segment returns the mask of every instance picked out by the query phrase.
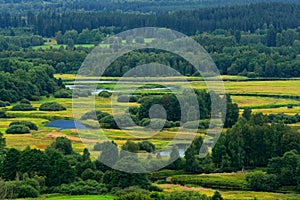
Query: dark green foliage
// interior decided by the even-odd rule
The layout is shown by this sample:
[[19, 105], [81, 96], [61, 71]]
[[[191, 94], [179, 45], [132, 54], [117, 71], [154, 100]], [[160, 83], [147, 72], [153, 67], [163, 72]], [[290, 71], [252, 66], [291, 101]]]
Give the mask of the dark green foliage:
[[279, 184], [275, 175], [271, 174], [267, 174], [263, 172], [253, 172], [248, 174], [247, 173], [246, 180], [247, 181], [249, 188], [250, 188], [256, 191], [272, 191], [276, 190], [279, 186]]
[[107, 115], [109, 116], [104, 117], [99, 120], [100, 126], [103, 128], [113, 129], [117, 129], [119, 128], [112, 115]]
[[152, 199], [149, 195], [135, 192], [133, 193], [131, 193], [123, 195], [115, 199], [118, 200], [152, 200]]
[[28, 179], [30, 180], [20, 181], [12, 181], [6, 182], [8, 193], [10, 193], [12, 198], [34, 198], [38, 197], [40, 193], [38, 189], [36, 188], [31, 184], [29, 183], [36, 183], [36, 180], [32, 179]]
[[223, 200], [223, 198], [220, 192], [219, 191], [215, 191], [214, 195], [212, 196], [212, 200]]
[[51, 147], [48, 147], [45, 152], [48, 158], [51, 169], [50, 169], [46, 179], [46, 185], [49, 186], [57, 186], [63, 184], [67, 184], [73, 182], [75, 178], [75, 172], [73, 168], [70, 165], [68, 161], [59, 150], [55, 149]]
[[118, 97], [117, 101], [120, 102], [137, 102], [138, 101], [138, 97], [136, 96], [130, 96], [122, 95]]
[[109, 116], [109, 114], [105, 112], [99, 111], [91, 111], [86, 113], [80, 118], [83, 120], [91, 119], [98, 120], [99, 120], [107, 116]]
[[202, 145], [203, 141], [202, 137], [196, 137], [198, 138], [194, 139], [192, 143], [185, 152], [185, 156], [184, 156], [186, 161], [185, 163], [184, 170], [187, 172], [200, 173], [202, 172], [200, 164], [200, 160], [198, 159], [199, 155], [199, 152]]
[[21, 155], [21, 153], [16, 149], [12, 148], [7, 151], [9, 152], [7, 152], [4, 160], [3, 163], [2, 175], [5, 180], [15, 180], [18, 170], [17, 164]]
[[123, 144], [123, 145], [121, 149], [123, 149], [120, 152], [120, 158], [122, 158], [129, 155], [129, 153], [127, 152], [136, 153], [139, 151], [139, 144], [136, 143], [132, 141], [128, 140], [128, 142], [127, 140], [125, 144]]
[[97, 95], [104, 98], [108, 98], [112, 96], [112, 93], [107, 91], [102, 91]]
[[111, 170], [113, 171], [106, 171], [104, 174], [103, 179], [103, 183], [107, 184], [108, 187], [111, 188], [115, 187], [124, 188], [131, 186], [136, 186], [140, 187], [144, 189], [148, 189], [151, 184], [149, 180], [148, 179], [146, 174], [135, 174], [117, 171], [115, 170]]
[[7, 118], [6, 112], [4, 110], [0, 110], [0, 118]]
[[252, 109], [248, 107], [246, 108], [245, 108], [242, 115], [246, 120], [250, 120], [251, 117]]
[[59, 90], [54, 93], [54, 97], [57, 98], [72, 98], [72, 90], [68, 89], [61, 89]]
[[277, 123], [268, 124], [268, 117], [260, 113], [252, 114], [250, 120], [248, 121], [244, 118], [240, 118], [238, 122], [232, 128], [227, 130], [226, 134], [222, 135], [221, 136], [213, 150], [212, 156], [213, 160], [217, 167], [226, 171], [235, 170], [239, 170], [246, 166], [259, 166], [263, 167], [267, 166], [269, 158], [278, 156], [282, 156], [284, 152], [295, 149], [299, 152], [300, 148], [298, 144], [300, 141], [299, 135], [293, 128], [286, 126], [282, 123], [276, 124]]
[[22, 99], [20, 102], [20, 104], [26, 104], [31, 105], [30, 101], [26, 99]]
[[22, 125], [26, 126], [31, 130], [38, 130], [38, 129], [37, 125], [31, 122], [27, 121], [14, 121], [10, 123], [9, 126], [9, 127], [15, 125]]
[[195, 191], [177, 191], [170, 193], [168, 197], [165, 199], [170, 200], [209, 200], [210, 198], [205, 195], [203, 195]]
[[39, 108], [39, 110], [44, 111], [61, 111], [66, 110], [66, 108], [58, 103], [56, 102], [49, 102], [42, 104]]
[[30, 133], [30, 128], [27, 126], [19, 124], [20, 125], [13, 125], [9, 126], [7, 130], [6, 131], [7, 134], [23, 134]]
[[154, 152], [155, 150], [156, 149], [154, 144], [149, 141], [143, 141], [138, 143], [139, 149], [140, 150], [146, 150], [144, 151], [151, 153], [149, 152]]
[[51, 147], [57, 150], [65, 155], [73, 154], [72, 153], [73, 151], [71, 141], [65, 137], [57, 137], [55, 141], [51, 145]]
[[[270, 174], [275, 174], [277, 177], [278, 182], [282, 185], [297, 185], [297, 179], [299, 176], [299, 170], [298, 168], [300, 163], [300, 159], [299, 154], [297, 154], [295, 150], [287, 152], [281, 157], [274, 157], [270, 160], [268, 164], [268, 168], [267, 172]], [[299, 181], [298, 184], [299, 186]]]
[[92, 180], [93, 180], [94, 176], [95, 175], [93, 170], [89, 168], [85, 170], [84, 170], [81, 175], [82, 180], [84, 180], [84, 181], [89, 179]]
[[272, 123], [278, 123], [283, 122], [285, 124], [294, 124], [300, 122], [300, 115], [298, 114], [296, 114], [293, 116], [288, 115], [281, 113], [277, 114], [272, 114], [268, 115], [269, 121], [270, 123], [274, 122]]
[[18, 196], [18, 198], [35, 198], [39, 196], [39, 191], [36, 190], [36, 189], [29, 185], [23, 185], [21, 186], [17, 188], [16, 188]]
[[43, 176], [47, 176], [49, 173], [51, 168], [48, 158], [45, 153], [39, 150], [35, 149], [25, 149], [21, 154], [21, 155], [18, 161], [18, 168], [21, 173], [29, 173], [27, 174], [31, 177], [33, 177], [36, 175]]
[[33, 105], [27, 104], [18, 104], [14, 106], [10, 109], [13, 111], [32, 111], [37, 109], [31, 106]]
[[6, 101], [1, 101], [0, 99], [0, 107], [3, 107], [10, 106], [10, 103]]
[[177, 170], [181, 169], [183, 164], [182, 159], [180, 157], [178, 149], [176, 145], [174, 145], [171, 152], [169, 162], [170, 162], [172, 163], [168, 166], [167, 167], [168, 169]]
[[[119, 159], [119, 151], [117, 145], [117, 144], [112, 141], [113, 142], [105, 142], [96, 146], [98, 146], [97, 149], [103, 152], [101, 154], [99, 158], [100, 163], [99, 161], [97, 168], [98, 169], [102, 171], [105, 171], [109, 169], [107, 166], [102, 164], [103, 163], [110, 164], [108, 165], [113, 166]], [[95, 164], [97, 165], [97, 163]]]
[[2, 133], [0, 131], [0, 153], [6, 146], [6, 139], [4, 138]]
[[107, 193], [108, 190], [107, 189], [105, 185], [94, 180], [88, 180], [86, 181], [78, 181], [68, 184], [63, 184], [59, 187], [58, 187], [56, 192], [63, 194], [74, 195], [98, 195]]
[[224, 127], [229, 128], [233, 126], [237, 121], [239, 116], [239, 109], [237, 104], [232, 102], [231, 98], [229, 97], [231, 96], [227, 96], [227, 107], [226, 116], [225, 120]]
[[[22, 99], [34, 100], [38, 100], [40, 96], [49, 94], [54, 93], [58, 86], [56, 80], [53, 76], [54, 70], [50, 65], [44, 64], [44, 62], [32, 62], [22, 60], [18, 57], [19, 58], [13, 58], [1, 57], [0, 60], [0, 89], [1, 95], [0, 100], [12, 102], [16, 102]], [[15, 110], [21, 110], [21, 111], [29, 109], [31, 107], [26, 107], [21, 103], [22, 106]], [[25, 104], [29, 104], [27, 100]]]

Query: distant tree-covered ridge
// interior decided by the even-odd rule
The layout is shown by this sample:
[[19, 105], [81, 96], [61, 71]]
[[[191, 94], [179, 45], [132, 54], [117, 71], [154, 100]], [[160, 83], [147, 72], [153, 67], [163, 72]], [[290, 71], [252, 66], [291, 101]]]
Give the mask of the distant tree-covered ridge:
[[259, 4], [254, 4], [243, 6], [212, 8], [204, 8], [192, 11], [181, 11], [166, 13], [152, 14], [130, 13], [102, 11], [93, 11], [89, 12], [83, 11], [73, 11], [60, 13], [52, 11], [36, 12], [31, 11], [25, 14], [19, 14], [10, 13], [7, 9], [0, 17], [0, 28], [25, 27], [33, 27], [35, 33], [42, 36], [53, 37], [58, 30], [63, 32], [74, 29], [80, 32], [84, 29], [91, 29], [98, 28], [102, 26], [109, 26], [122, 27], [123, 30], [141, 27], [164, 27], [173, 29], [184, 33], [188, 35], [192, 35], [197, 33], [210, 32], [218, 29], [248, 31], [254, 32], [257, 29], [262, 29], [265, 23], [268, 25], [273, 24], [276, 29], [297, 28], [300, 24], [299, 20], [300, 16], [300, 4], [294, 3], [263, 3]]
[[79, 0], [75, 1], [71, 0], [67, 1], [57, 0], [43, 0], [45, 1], [29, 0], [25, 1], [17, 0], [12, 1], [8, 0], [1, 0], [0, 2], [2, 5], [0, 11], [6, 11], [7, 8], [11, 9], [13, 13], [18, 13], [21, 11], [25, 13], [29, 10], [34, 11], [46, 10], [50, 10], [58, 12], [65, 11], [72, 11], [76, 10], [95, 11], [103, 10], [110, 11], [135, 12], [149, 13], [148, 12], [154, 13], [153, 12], [157, 13], [170, 12], [180, 10], [193, 10], [201, 8], [210, 7], [220, 7], [238, 5], [247, 5], [252, 3], [267, 2], [299, 2], [299, 0], [250, 0], [246, 1], [236, 0], [173, 0], [120, 0], [116, 1], [112, 0]]

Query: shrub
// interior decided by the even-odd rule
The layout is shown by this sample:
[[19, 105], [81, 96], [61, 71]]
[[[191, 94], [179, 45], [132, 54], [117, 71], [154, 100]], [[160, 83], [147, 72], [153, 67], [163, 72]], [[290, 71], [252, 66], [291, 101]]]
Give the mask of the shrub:
[[11, 110], [14, 111], [32, 111], [37, 109], [31, 106], [33, 105], [28, 104], [24, 104], [20, 103], [22, 104], [18, 104], [14, 106], [13, 106]]
[[267, 174], [263, 172], [255, 172], [247, 174], [246, 179], [247, 182], [249, 187], [254, 190], [257, 191], [272, 191], [278, 188], [279, 186], [276, 175], [271, 174]]
[[69, 89], [62, 89], [58, 90], [58, 91], [54, 93], [54, 97], [57, 98], [72, 98], [72, 91]]
[[22, 125], [26, 126], [31, 130], [38, 130], [38, 129], [37, 125], [31, 122], [27, 121], [14, 121], [10, 123], [9, 126], [18, 125]]
[[149, 195], [135, 192], [127, 194], [121, 196], [116, 199], [117, 200], [152, 200], [152, 199]]
[[166, 199], [169, 200], [189, 200], [193, 199], [202, 200], [210, 200], [210, 198], [205, 195], [203, 195], [195, 191], [175, 191], [171, 193], [170, 194]]
[[35, 198], [39, 196], [39, 192], [36, 189], [29, 185], [23, 185], [19, 187], [17, 191], [18, 195], [18, 198], [26, 198], [30, 197], [31, 198]]
[[109, 115], [99, 120], [100, 125], [102, 128], [106, 128], [117, 129], [119, 128], [116, 123], [112, 115]]
[[22, 99], [20, 102], [20, 104], [26, 104], [31, 105], [30, 101], [26, 99]]
[[129, 107], [129, 113], [133, 115], [137, 115], [138, 111], [139, 111], [139, 107], [134, 106], [130, 106], [132, 107]]
[[139, 149], [140, 150], [146, 150], [144, 151], [151, 153], [149, 152], [154, 152], [156, 148], [154, 144], [148, 141], [143, 141], [138, 143]]
[[108, 191], [105, 185], [94, 180], [88, 180], [86, 181], [79, 181], [68, 184], [62, 184], [56, 192], [64, 194], [73, 195], [85, 195], [100, 194], [104, 194]]
[[5, 102], [0, 100], [0, 107], [6, 107], [7, 105]]
[[126, 95], [122, 95], [118, 97], [117, 101], [120, 102], [138, 102], [138, 98], [139, 100], [138, 96], [132, 96]]
[[150, 124], [151, 120], [148, 118], [143, 118], [140, 123], [141, 126], [146, 126]]
[[10, 106], [10, 103], [8, 101], [4, 101], [0, 100], [0, 107], [3, 107]]
[[162, 192], [163, 190], [163, 189], [155, 185], [151, 185], [149, 188], [149, 191]]
[[39, 109], [41, 111], [61, 111], [66, 110], [66, 108], [58, 103], [56, 102], [48, 102], [43, 104], [42, 104]]
[[23, 134], [30, 133], [30, 130], [27, 126], [23, 125], [13, 125], [9, 127], [6, 131], [7, 134]]
[[86, 113], [80, 118], [83, 120], [91, 119], [98, 120], [99, 120], [109, 115], [108, 113], [100, 111], [91, 111]]
[[0, 110], [0, 118], [7, 118], [6, 112], [4, 110]]
[[81, 175], [81, 177], [84, 181], [89, 179], [93, 180], [91, 179], [94, 179], [94, 175], [95, 175], [94, 171], [92, 169], [88, 168], [89, 169], [84, 170]]
[[112, 96], [112, 93], [107, 91], [102, 91], [97, 95], [104, 98], [108, 98]]

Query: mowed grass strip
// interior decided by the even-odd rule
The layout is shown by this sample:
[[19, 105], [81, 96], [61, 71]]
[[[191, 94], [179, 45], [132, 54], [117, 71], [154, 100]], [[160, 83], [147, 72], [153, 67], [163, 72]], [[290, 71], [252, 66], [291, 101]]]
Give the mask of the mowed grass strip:
[[288, 105], [300, 105], [300, 101], [298, 101], [294, 99], [274, 98], [272, 97], [262, 97], [244, 96], [233, 96], [232, 94], [231, 98], [233, 101], [234, 102], [238, 104], [240, 108], [249, 107], [254, 108], [259, 107], [264, 108], [268, 108], [273, 106], [277, 106], [284, 107]]

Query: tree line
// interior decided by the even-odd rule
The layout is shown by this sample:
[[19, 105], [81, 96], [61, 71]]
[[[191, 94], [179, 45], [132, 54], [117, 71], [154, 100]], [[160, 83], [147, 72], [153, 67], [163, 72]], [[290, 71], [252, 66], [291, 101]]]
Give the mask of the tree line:
[[243, 6], [212, 8], [205, 8], [193, 11], [180, 11], [171, 13], [149, 14], [127, 13], [103, 11], [93, 11], [87, 12], [83, 11], [58, 13], [53, 11], [41, 12], [37, 14], [30, 12], [25, 15], [16, 15], [6, 12], [0, 15], [0, 28], [19, 27], [34, 27], [35, 33], [44, 37], [54, 37], [56, 32], [60, 31], [64, 32], [73, 29], [80, 32], [84, 29], [94, 29], [103, 26], [111, 26], [122, 27], [125, 29], [130, 29], [140, 27], [165, 27], [182, 32], [188, 35], [193, 35], [197, 33], [210, 32], [218, 29], [248, 31], [254, 32], [255, 30], [263, 28], [264, 23], [268, 25], [273, 24], [276, 30], [280, 30], [290, 28], [295, 28], [299, 26], [300, 9], [300, 5], [291, 3], [264, 3], [260, 4], [254, 4]]

